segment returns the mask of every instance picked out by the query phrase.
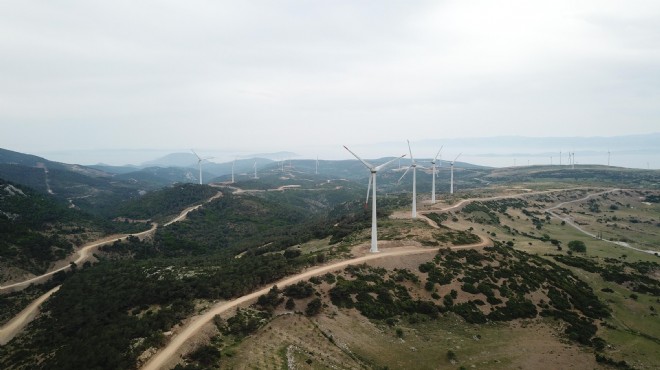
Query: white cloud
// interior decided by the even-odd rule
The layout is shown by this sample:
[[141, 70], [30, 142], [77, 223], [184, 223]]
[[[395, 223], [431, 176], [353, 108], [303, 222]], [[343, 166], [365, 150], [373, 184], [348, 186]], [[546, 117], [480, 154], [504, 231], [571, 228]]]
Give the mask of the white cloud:
[[402, 130], [413, 138], [518, 134], [536, 136], [564, 134], [609, 135], [657, 131], [660, 85], [660, 3], [653, 1], [477, 1], [430, 2], [336, 1], [330, 2], [272, 1], [155, 1], [139, 2], [67, 1], [54, 3], [30, 1], [0, 3], [0, 123], [3, 129], [0, 147], [28, 151], [43, 149], [214, 147], [281, 149], [304, 145], [400, 140]]

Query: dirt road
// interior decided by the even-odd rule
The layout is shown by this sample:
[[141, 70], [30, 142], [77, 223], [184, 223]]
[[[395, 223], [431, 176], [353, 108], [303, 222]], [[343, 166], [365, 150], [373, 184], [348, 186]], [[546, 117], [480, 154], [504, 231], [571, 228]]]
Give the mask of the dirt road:
[[[52, 294], [59, 290], [60, 286], [57, 286], [35, 300], [15, 317], [6, 324], [0, 328], [0, 345], [4, 345], [19, 333], [36, 315], [41, 304], [47, 300]], [[70, 264], [33, 278], [24, 281], [3, 286], [0, 286], [0, 292], [23, 289], [33, 283], [45, 281], [52, 275], [58, 272], [70, 268]], [[124, 235], [117, 237], [112, 237], [101, 240], [85, 246], [77, 252], [78, 256], [74, 262], [77, 264], [84, 263], [91, 255], [92, 250], [100, 246], [127, 238], [130, 235]], [[185, 219], [188, 213], [200, 207], [202, 204], [190, 207], [182, 211], [177, 217], [165, 224], [165, 226]], [[151, 229], [132, 235], [138, 237], [142, 237], [154, 232], [159, 225], [154, 223]], [[219, 192], [204, 203], [207, 203], [223, 195]]]
[[35, 317], [38, 312], [40, 305], [50, 297], [54, 293], [59, 290], [60, 286], [57, 286], [35, 300], [16, 316], [0, 329], [0, 346], [6, 344], [12, 339]]
[[164, 226], [168, 226], [176, 222], [178, 222], [186, 219], [187, 216], [190, 212], [199, 208], [203, 205], [212, 201], [220, 197], [222, 197], [223, 193], [219, 191], [217, 194], [208, 199], [203, 203], [198, 205], [192, 206], [185, 209], [176, 217], [163, 225]]
[[627, 243], [619, 241], [615, 241], [601, 238], [594, 234], [584, 229], [579, 225], [574, 222], [570, 216], [564, 217], [553, 211], [567, 204], [581, 202], [589, 199], [593, 197], [602, 195], [608, 193], [621, 190], [622, 189], [612, 189], [596, 193], [590, 194], [585, 197], [575, 200], [563, 202], [556, 205], [552, 207], [546, 209], [543, 211], [548, 213], [554, 217], [563, 221], [570, 226], [581, 232], [586, 235], [599, 240], [610, 243], [644, 253], [653, 254], [657, 253], [657, 251], [651, 250], [645, 250], [637, 248], [631, 246]]
[[[272, 284], [262, 289], [228, 302], [222, 302], [215, 305], [208, 311], [192, 319], [182, 331], [177, 335], [162, 349], [145, 364], [141, 369], [161, 369], [165, 367], [182, 345], [194, 335], [207, 323], [212, 320], [215, 315], [222, 313], [239, 305], [255, 300], [260, 296], [267, 293], [271, 289]], [[395, 250], [388, 250], [348, 260], [337, 262], [329, 265], [317, 267], [307, 271], [284, 279], [273, 284], [281, 288], [291, 285], [311, 277], [342, 269], [350, 264], [357, 264], [376, 259], [395, 257], [426, 253], [437, 253], [437, 248], [427, 249], [415, 247], [402, 247]], [[463, 248], [470, 247], [475, 246], [463, 246]]]
[[[77, 255], [76, 259], [71, 261], [78, 265], [79, 265], [90, 259], [94, 250], [100, 246], [123, 240], [132, 235], [138, 237], [143, 237], [155, 231], [158, 225], [154, 224], [149, 230], [134, 234], [126, 234], [119, 236], [108, 237], [84, 246], [73, 255]], [[0, 292], [21, 290], [34, 283], [44, 282], [57, 272], [66, 270], [71, 267], [69, 263], [66, 260], [59, 263], [67, 263], [64, 266], [54, 269], [43, 274], [23, 281], [1, 286], [0, 287]]]

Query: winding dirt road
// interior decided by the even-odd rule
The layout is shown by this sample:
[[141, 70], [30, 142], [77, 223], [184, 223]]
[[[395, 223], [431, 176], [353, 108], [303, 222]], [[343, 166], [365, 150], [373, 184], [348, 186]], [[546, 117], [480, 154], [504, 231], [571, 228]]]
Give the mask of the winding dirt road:
[[[175, 355], [182, 345], [200, 330], [204, 325], [212, 320], [214, 316], [245, 303], [255, 300], [260, 296], [267, 293], [271, 289], [272, 284], [259, 290], [231, 301], [218, 303], [206, 312], [192, 319], [181, 332], [176, 335], [172, 340], [146, 363], [142, 368], [143, 370], [161, 369], [165, 367], [171, 358]], [[378, 259], [428, 253], [437, 253], [437, 248], [427, 249], [409, 246], [410, 247], [401, 247], [394, 250], [387, 250], [376, 253], [334, 263], [329, 265], [317, 267], [307, 271], [284, 279], [273, 284], [281, 288], [294, 284], [302, 280], [329, 272], [339, 270], [351, 264], [357, 264], [368, 261]]]
[[[422, 248], [414, 246], [403, 246], [395, 249], [385, 250], [375, 253], [314, 268], [296, 275], [286, 278], [259, 290], [227, 302], [218, 303], [202, 314], [193, 318], [168, 344], [153, 356], [143, 365], [142, 370], [153, 370], [176, 366], [170, 363], [183, 344], [201, 330], [203, 326], [212, 320], [214, 316], [241, 305], [255, 300], [260, 296], [267, 293], [273, 285], [283, 288], [303, 280], [329, 272], [339, 270], [351, 264], [357, 264], [377, 259], [397, 257], [428, 253], [437, 253], [437, 248]], [[476, 234], [480, 239], [479, 243], [449, 247], [453, 250], [480, 248], [494, 245], [491, 240], [481, 235]], [[460, 203], [440, 210], [434, 210], [426, 212], [442, 212], [459, 207], [467, 201], [472, 200], [465, 200]], [[420, 216], [434, 228], [440, 228], [437, 224], [420, 212]]]
[[580, 199], [560, 203], [552, 207], [546, 209], [543, 211], [548, 213], [554, 217], [563, 221], [567, 224], [586, 235], [599, 240], [644, 253], [654, 254], [659, 252], [652, 250], [646, 250], [633, 247], [624, 242], [605, 239], [601, 238], [594, 234], [582, 228], [580, 225], [576, 224], [570, 216], [564, 217], [553, 211], [567, 204], [581, 202], [597, 196], [612, 192], [622, 190], [620, 189], [610, 189], [602, 192], [590, 194]]
[[[60, 289], [61, 285], [52, 289], [35, 300], [16, 316], [0, 328], [0, 346], [6, 344], [19, 333], [20, 333], [27, 324], [32, 321], [38, 312], [40, 305], [44, 302], [54, 293]], [[73, 262], [77, 264], [83, 263], [92, 256], [92, 250], [106, 244], [123, 240], [131, 235], [123, 235], [119, 237], [113, 237], [104, 239], [85, 246], [77, 252], [78, 256]], [[0, 286], [0, 292], [23, 289], [33, 283], [46, 281], [51, 276], [56, 273], [70, 268], [70, 264], [33, 278], [24, 281], [3, 286]], [[204, 204], [212, 201], [223, 195], [219, 192], [201, 204], [189, 207], [180, 212], [180, 214], [172, 220], [163, 225], [166, 226], [185, 219], [188, 213], [199, 208]], [[157, 228], [159, 224], [154, 223], [151, 229], [143, 232], [132, 235], [138, 237], [142, 237], [154, 232]]]
[[218, 191], [215, 195], [207, 199], [204, 203], [186, 208], [176, 217], [163, 225], [164, 226], [168, 226], [172, 224], [186, 219], [187, 216], [190, 212], [199, 208], [205, 204], [209, 203], [214, 200], [223, 196], [222, 192]]
[[[135, 234], [126, 234], [119, 236], [107, 238], [92, 243], [84, 246], [75, 253], [78, 257], [74, 260], [72, 262], [79, 265], [90, 259], [94, 250], [100, 246], [123, 240], [130, 236], [143, 237], [155, 231], [158, 225], [154, 223], [151, 229]], [[43, 282], [50, 278], [53, 275], [58, 272], [70, 269], [71, 265], [67, 263], [66, 265], [47, 272], [43, 274], [23, 281], [1, 286], [0, 287], [0, 292], [7, 291], [14, 291], [23, 289], [29, 286], [30, 284]], [[60, 261], [60, 263], [67, 262], [66, 261]]]
[[35, 300], [22, 311], [1, 328], [0, 329], [0, 346], [4, 345], [16, 336], [29, 322], [33, 320], [36, 315], [41, 304], [49, 298], [54, 293], [59, 290], [60, 286], [57, 286]]

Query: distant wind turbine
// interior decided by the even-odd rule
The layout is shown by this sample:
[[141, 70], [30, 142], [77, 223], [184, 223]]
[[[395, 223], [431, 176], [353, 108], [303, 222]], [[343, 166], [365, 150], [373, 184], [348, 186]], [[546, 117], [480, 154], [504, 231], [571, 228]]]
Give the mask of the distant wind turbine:
[[234, 173], [235, 163], [236, 159], [234, 159], [232, 163], [232, 169], [231, 178], [231, 182], [233, 183], [235, 182], [234, 177]]
[[440, 157], [440, 166], [441, 164], [441, 158], [440, 154], [443, 147], [442, 145], [435, 157], [431, 162], [432, 166], [432, 198], [431, 200], [434, 205], [436, 201], [435, 180], [437, 175], [436, 167], [436, 163], [439, 157]]
[[257, 176], [257, 163], [256, 159], [253, 166], [254, 170], [254, 179], [255, 179], [259, 178]]
[[575, 152], [570, 153], [571, 155], [571, 168], [574, 169], [575, 167]]
[[[378, 252], [377, 237], [377, 218], [376, 185], [376, 176], [377, 172], [389, 164], [397, 160], [397, 158], [393, 159], [392, 160], [378, 166], [375, 166], [366, 161], [362, 159], [345, 146], [343, 147], [348, 151], [354, 156], [368, 168], [370, 172], [370, 176], [368, 189], [366, 203], [368, 203], [369, 195], [369, 188], [373, 186], [372, 191], [372, 219], [371, 242], [370, 252], [374, 253]], [[400, 158], [405, 157], [405, 154], [399, 157]]]
[[[414, 220], [417, 216], [416, 209], [416, 169], [418, 166], [416, 162], [412, 153], [410, 145], [409, 140], [407, 140], [409, 149], [409, 153], [411, 158], [411, 164], [400, 178], [398, 181], [399, 183], [403, 179], [410, 169], [412, 168], [413, 172], [413, 182], [412, 187], [413, 185], [412, 202], [412, 217]], [[423, 168], [422, 165], [418, 167]]]
[[200, 185], [203, 184], [202, 175], [202, 162], [204, 161], [208, 161], [208, 159], [212, 159], [214, 157], [208, 157], [202, 158], [192, 149], [191, 148], [192, 153], [198, 158], [199, 176], [199, 181]]
[[450, 185], [450, 194], [453, 194], [454, 192], [454, 180], [453, 182], [454, 176], [454, 165], [456, 160], [460, 157], [462, 153], [459, 153], [451, 163], [450, 166], [451, 170]]

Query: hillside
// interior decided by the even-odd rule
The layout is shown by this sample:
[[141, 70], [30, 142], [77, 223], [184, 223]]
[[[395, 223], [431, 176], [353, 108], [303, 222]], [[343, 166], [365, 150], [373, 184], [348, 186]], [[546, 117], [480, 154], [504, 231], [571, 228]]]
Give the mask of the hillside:
[[[221, 315], [176, 356], [183, 368], [284, 366], [288, 362], [299, 368], [411, 368], [409, 358], [431, 368], [439, 365], [494, 368], [530, 367], [533, 360], [548, 364], [549, 368], [575, 363], [592, 369], [608, 363], [621, 367], [646, 368], [657, 359], [658, 327], [655, 323], [658, 289], [658, 190], [646, 189], [619, 190], [594, 186], [612, 170], [577, 168], [567, 176], [564, 169], [543, 168], [485, 169], [455, 169], [457, 193], [452, 196], [439, 189], [439, 203], [430, 205], [428, 191], [418, 192], [418, 219], [410, 220], [410, 183], [397, 184], [401, 170], [379, 172], [379, 245], [384, 251], [418, 247], [424, 254], [375, 261], [319, 276], [297, 286], [283, 286]], [[181, 184], [125, 198], [111, 206], [112, 214], [134, 219], [153, 219], [161, 224], [148, 239], [133, 238], [100, 248], [96, 265], [88, 264], [61, 278], [62, 286], [43, 306], [43, 312], [24, 333], [0, 349], [0, 366], [10, 369], [28, 367], [39, 359], [46, 368], [133, 368], [169, 343], [195, 315], [216, 306], [219, 300], [235, 300], [314, 266], [363, 256], [369, 238], [370, 210], [364, 207], [367, 171], [358, 166], [357, 182], [301, 169], [274, 167], [261, 171], [258, 179], [238, 178], [235, 184], [195, 185]], [[223, 194], [188, 214], [184, 221], [166, 225], [168, 219], [188, 204], [197, 204], [219, 190]], [[634, 186], [641, 179], [652, 185], [654, 172], [634, 171], [615, 179], [623, 186]], [[5, 301], [12, 305], [36, 294], [28, 290]], [[419, 172], [418, 186], [428, 186], [429, 175]], [[574, 174], [584, 173], [586, 178], [575, 180]], [[509, 180], [519, 175], [525, 182]], [[254, 343], [264, 344], [257, 352]]]
[[116, 232], [138, 230], [137, 226], [120, 223], [114, 223], [102, 220], [70, 207], [66, 204], [50, 196], [38, 193], [26, 187], [10, 183], [0, 178], [0, 232], [3, 236], [0, 240], [0, 263], [3, 267], [0, 274], [0, 281], [5, 281], [21, 271], [35, 274], [44, 272], [52, 262], [63, 259], [71, 253], [75, 247], [106, 234]]

